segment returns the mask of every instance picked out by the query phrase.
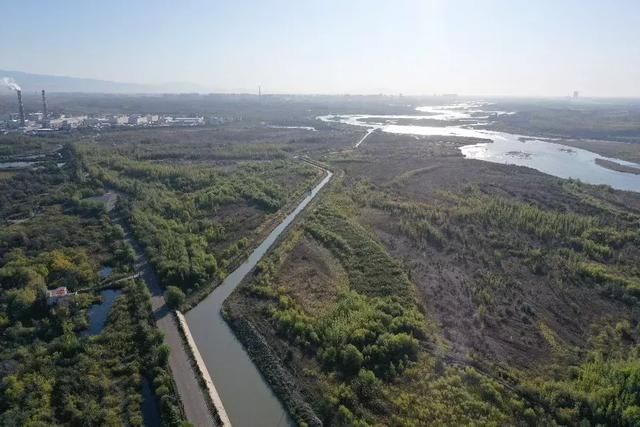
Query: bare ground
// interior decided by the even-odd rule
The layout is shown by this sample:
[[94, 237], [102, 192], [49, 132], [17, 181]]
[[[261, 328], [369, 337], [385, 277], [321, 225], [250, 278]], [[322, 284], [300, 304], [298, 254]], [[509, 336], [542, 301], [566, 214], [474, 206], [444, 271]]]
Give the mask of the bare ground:
[[[563, 345], [576, 349], [576, 354], [587, 348], [594, 331], [601, 323], [638, 316], [629, 306], [613, 299], [605, 297], [596, 289], [586, 287], [558, 286], [563, 280], [549, 281], [547, 276], [533, 274], [518, 258], [509, 257], [496, 262], [491, 238], [470, 237], [467, 243], [479, 256], [474, 256], [454, 244], [441, 248], [434, 246], [418, 246], [400, 233], [398, 219], [383, 210], [367, 208], [361, 211], [360, 220], [372, 229], [392, 255], [403, 262], [419, 290], [425, 312], [434, 319], [455, 353], [464, 358], [473, 357], [525, 370], [540, 369], [566, 355], [556, 353], [543, 331], [551, 330]], [[595, 214], [606, 208], [639, 213], [640, 196], [627, 192], [602, 192], [595, 202], [580, 194], [569, 194], [565, 188], [566, 182], [528, 168], [463, 159], [457, 148], [467, 141], [434, 137], [399, 136], [377, 133], [368, 140], [362, 151], [353, 154], [352, 161], [340, 160], [334, 164], [346, 171], [345, 182], [351, 185], [364, 182], [399, 199], [425, 203], [433, 201], [441, 191], [462, 192], [470, 188], [478, 189], [484, 194], [502, 196], [556, 211]], [[492, 310], [482, 322], [477, 316], [477, 304], [472, 301], [472, 290], [479, 279], [479, 271], [495, 270], [512, 279], [508, 289], [496, 295]], [[526, 242], [528, 237], [515, 232], [509, 237], [515, 241]], [[490, 235], [491, 230], [479, 230], [479, 235]]]

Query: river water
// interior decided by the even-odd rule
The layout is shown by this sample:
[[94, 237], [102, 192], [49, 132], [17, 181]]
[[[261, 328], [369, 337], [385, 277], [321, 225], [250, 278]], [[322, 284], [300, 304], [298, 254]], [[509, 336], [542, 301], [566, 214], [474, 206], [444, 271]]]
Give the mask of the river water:
[[330, 171], [324, 178], [302, 201], [267, 237], [251, 254], [248, 259], [226, 278], [223, 283], [194, 308], [185, 315], [191, 332], [223, 403], [233, 427], [276, 426], [295, 425], [280, 402], [249, 357], [244, 348], [220, 314], [223, 303], [226, 299], [267, 252], [286, 228], [328, 182], [333, 175]]
[[[323, 121], [344, 123], [368, 128], [369, 132], [355, 144], [360, 145], [371, 132], [378, 129], [384, 132], [400, 134], [454, 136], [488, 139], [494, 142], [468, 144], [460, 148], [465, 157], [494, 162], [528, 166], [546, 173], [563, 178], [576, 178], [589, 183], [610, 185], [618, 189], [640, 191], [640, 176], [605, 169], [595, 163], [595, 158], [605, 158], [594, 153], [560, 144], [501, 132], [489, 131], [475, 128], [489, 124], [489, 120], [496, 115], [512, 113], [500, 111], [487, 111], [483, 102], [434, 107], [419, 107], [416, 115], [340, 115], [318, 117]], [[235, 427], [272, 426], [295, 425], [221, 315], [222, 304], [268, 251], [285, 229], [331, 179], [331, 171], [326, 176], [250, 255], [247, 260], [228, 276], [223, 283], [194, 308], [186, 314], [187, 323], [232, 423]], [[441, 120], [445, 126], [432, 126], [419, 124], [422, 119]], [[404, 125], [398, 122], [408, 119], [418, 124]], [[609, 159], [625, 165], [640, 167], [632, 163]], [[450, 125], [451, 121], [457, 121], [457, 125]]]
[[[358, 114], [321, 116], [320, 120], [365, 127], [370, 130], [377, 129], [387, 133], [433, 136], [452, 136], [487, 139], [493, 142], [469, 144], [460, 148], [463, 155], [468, 158], [499, 163], [526, 166], [557, 177], [578, 179], [589, 184], [606, 184], [616, 189], [640, 192], [640, 175], [610, 170], [597, 164], [595, 159], [604, 159], [640, 169], [640, 165], [621, 160], [605, 157], [589, 151], [564, 145], [561, 140], [542, 140], [538, 138], [501, 132], [478, 129], [491, 123], [493, 117], [504, 114], [514, 114], [510, 112], [488, 110], [489, 104], [478, 102], [438, 106], [418, 107], [415, 115], [364, 115]], [[434, 120], [443, 122], [442, 126], [420, 124], [421, 120], [428, 120], [432, 125]], [[407, 120], [411, 120], [412, 124], [400, 124]]]

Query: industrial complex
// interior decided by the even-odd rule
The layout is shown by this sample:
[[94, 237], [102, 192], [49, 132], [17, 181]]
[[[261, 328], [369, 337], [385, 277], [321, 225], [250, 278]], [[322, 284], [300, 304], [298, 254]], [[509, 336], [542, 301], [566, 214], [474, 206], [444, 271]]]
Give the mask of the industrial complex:
[[205, 118], [201, 116], [189, 117], [180, 117], [156, 114], [101, 114], [79, 115], [68, 115], [49, 110], [47, 102], [47, 95], [44, 88], [41, 92], [42, 102], [40, 111], [25, 112], [22, 97], [22, 89], [14, 80], [5, 77], [4, 81], [8, 88], [16, 92], [17, 98], [15, 113], [11, 114], [4, 118], [0, 117], [0, 133], [17, 132], [35, 134], [40, 134], [86, 128], [103, 129], [114, 127], [148, 127], [171, 126], [205, 126]]

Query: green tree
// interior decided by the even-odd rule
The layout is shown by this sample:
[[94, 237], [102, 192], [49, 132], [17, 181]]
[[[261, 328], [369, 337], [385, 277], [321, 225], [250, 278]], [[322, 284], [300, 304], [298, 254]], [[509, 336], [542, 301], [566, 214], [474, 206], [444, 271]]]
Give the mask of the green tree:
[[[163, 344], [158, 347], [157, 355], [158, 365], [161, 366], [165, 366], [167, 365], [170, 352], [170, 348], [167, 344]], [[159, 396], [169, 393], [164, 392], [166, 393], [158, 393]], [[159, 389], [165, 386], [162, 386], [157, 389]]]
[[168, 306], [172, 309], [177, 309], [184, 303], [185, 299], [185, 295], [183, 291], [179, 288], [174, 286], [168, 286], [165, 295], [165, 300]]
[[361, 352], [352, 344], [348, 344], [341, 352], [341, 367], [344, 374], [349, 376], [354, 375], [359, 372], [363, 362], [364, 358]]
[[27, 318], [30, 314], [32, 305], [36, 302], [37, 297], [37, 293], [35, 289], [31, 288], [25, 288], [27, 289], [18, 290], [14, 292], [14, 296], [10, 303], [9, 309], [11, 316], [15, 319], [22, 319]]

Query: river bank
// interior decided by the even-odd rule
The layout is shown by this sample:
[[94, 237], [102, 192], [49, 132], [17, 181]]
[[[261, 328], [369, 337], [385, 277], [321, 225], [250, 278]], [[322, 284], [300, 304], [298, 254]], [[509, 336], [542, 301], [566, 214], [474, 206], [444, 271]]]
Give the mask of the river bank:
[[640, 175], [640, 168], [629, 166], [624, 165], [614, 161], [599, 158], [594, 161], [599, 165], [608, 169], [620, 172], [633, 174]]
[[231, 306], [224, 306], [223, 316], [233, 330], [237, 338], [243, 345], [251, 358], [276, 394], [283, 403], [287, 411], [291, 415], [298, 425], [306, 425], [310, 427], [322, 427], [322, 422], [304, 398], [294, 380], [281, 363], [279, 358], [274, 352], [269, 344], [251, 322], [240, 313], [236, 313]]
[[[459, 149], [466, 158], [505, 164], [510, 164], [529, 167], [550, 175], [566, 179], [578, 179], [589, 184], [600, 185], [608, 185], [615, 189], [640, 192], [640, 177], [615, 169], [603, 167], [602, 162], [595, 161], [603, 156], [587, 150], [576, 143], [564, 146], [564, 140], [557, 139], [553, 140], [490, 130], [494, 118], [512, 113], [501, 111], [492, 111], [489, 104], [478, 102], [463, 104], [456, 104], [440, 106], [417, 107], [415, 115], [379, 115], [351, 114], [319, 116], [318, 120], [329, 123], [340, 123], [400, 135], [478, 138], [491, 141], [484, 143], [473, 143], [463, 146]], [[640, 167], [639, 165], [614, 158], [605, 158], [604, 160], [620, 163], [630, 167]], [[633, 144], [628, 144], [623, 150], [626, 156], [633, 149]], [[598, 153], [603, 149], [604, 145], [598, 144]], [[439, 126], [428, 125], [435, 121]]]

